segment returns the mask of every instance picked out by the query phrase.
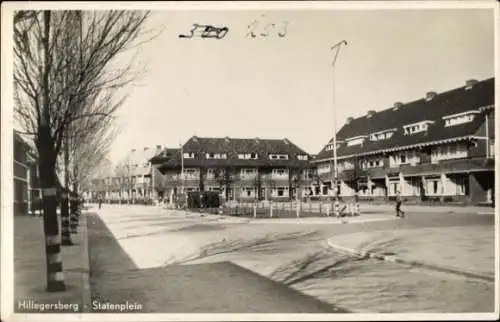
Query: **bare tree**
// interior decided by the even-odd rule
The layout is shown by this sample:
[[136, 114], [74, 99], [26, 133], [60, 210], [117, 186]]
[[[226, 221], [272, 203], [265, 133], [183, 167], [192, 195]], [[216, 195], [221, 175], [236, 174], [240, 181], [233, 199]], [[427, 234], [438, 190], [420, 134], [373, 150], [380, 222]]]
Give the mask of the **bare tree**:
[[[39, 154], [41, 181], [43, 196], [45, 242], [47, 261], [47, 291], [63, 291], [65, 287], [60, 251], [59, 231], [56, 211], [57, 201], [56, 163], [67, 132], [76, 121], [87, 118], [98, 124], [115, 112], [119, 105], [89, 104], [89, 101], [97, 100], [117, 92], [134, 80], [135, 74], [131, 63], [119, 68], [112, 68], [115, 58], [138, 42], [144, 34], [144, 25], [150, 15], [150, 12], [132, 11], [91, 11], [85, 12], [63, 11], [26, 11], [16, 13], [14, 31], [14, 68], [15, 112], [26, 132], [34, 134], [36, 146]], [[78, 23], [70, 23], [75, 17]]]
[[126, 192], [127, 198], [127, 203], [131, 203], [131, 195], [134, 188], [135, 183], [134, 176], [134, 170], [131, 164], [127, 160], [123, 160], [123, 161], [119, 163], [115, 169], [114, 175], [117, 179], [119, 183], [119, 188], [121, 192]]

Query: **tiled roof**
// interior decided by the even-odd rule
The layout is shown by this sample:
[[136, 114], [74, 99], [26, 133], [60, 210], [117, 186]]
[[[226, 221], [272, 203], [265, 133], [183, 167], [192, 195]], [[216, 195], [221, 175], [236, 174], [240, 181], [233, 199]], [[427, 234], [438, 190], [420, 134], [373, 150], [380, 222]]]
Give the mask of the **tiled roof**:
[[161, 152], [152, 157], [149, 161], [153, 164], [160, 164], [172, 158], [179, 158], [180, 152], [180, 148], [164, 148]]
[[[246, 166], [253, 167], [257, 166], [292, 167], [299, 167], [308, 163], [308, 161], [298, 160], [297, 155], [308, 155], [306, 152], [287, 139], [262, 139], [258, 138], [252, 139], [228, 138], [205, 138], [193, 136], [184, 144], [182, 153], [196, 153], [193, 159], [184, 158], [184, 167], [196, 167], [201, 166], [212, 167], [219, 167], [230, 166], [239, 167]], [[163, 168], [175, 168], [180, 166], [181, 162], [180, 149], [164, 163]], [[227, 153], [227, 159], [206, 159], [206, 153]], [[289, 160], [269, 160], [268, 154], [289, 154]], [[253, 160], [244, 160], [238, 158], [238, 154], [247, 154], [249, 153], [257, 153], [257, 159]]]
[[[482, 121], [478, 116], [471, 122], [453, 126], [445, 127], [442, 117], [445, 116], [473, 110], [494, 104], [494, 78], [490, 78], [477, 83], [471, 88], [467, 90], [462, 87], [438, 94], [432, 99], [427, 102], [424, 98], [404, 104], [397, 109], [390, 108], [377, 112], [369, 118], [365, 116], [353, 119], [339, 130], [337, 134], [337, 139], [339, 146], [336, 153], [339, 157], [357, 154], [368, 153], [382, 150], [456, 138], [474, 135]], [[362, 145], [347, 146], [344, 140], [362, 135], [366, 135], [393, 128], [397, 129], [391, 138], [378, 141], [372, 141], [367, 138]], [[426, 120], [434, 121], [426, 132], [404, 135], [402, 126]], [[332, 158], [332, 151], [327, 151], [325, 146], [317, 156], [316, 160]]]

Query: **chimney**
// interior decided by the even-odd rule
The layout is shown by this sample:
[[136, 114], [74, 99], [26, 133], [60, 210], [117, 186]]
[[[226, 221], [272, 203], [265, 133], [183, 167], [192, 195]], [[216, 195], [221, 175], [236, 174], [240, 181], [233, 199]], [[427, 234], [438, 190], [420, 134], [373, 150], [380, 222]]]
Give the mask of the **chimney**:
[[284, 137], [283, 142], [288, 145], [289, 144], [291, 143], [289, 141], [286, 137], [285, 139]]
[[257, 137], [255, 138], [254, 139], [255, 143], [257, 143], [257, 145], [260, 141], [261, 140]]
[[196, 135], [195, 134], [192, 138], [193, 142], [198, 142], [198, 139]]
[[350, 124], [353, 120], [353, 117], [348, 117], [346, 120], [346, 124]]
[[425, 100], [428, 101], [432, 100], [436, 95], [437, 97], [437, 93], [433, 91], [430, 91], [426, 93]]
[[474, 85], [478, 83], [478, 81], [474, 79], [470, 79], [466, 81], [465, 89], [467, 90], [471, 89]]
[[402, 107], [403, 103], [401, 102], [395, 102], [393, 106], [393, 110], [396, 111], [400, 109]]
[[374, 110], [370, 110], [367, 112], [367, 116], [365, 117], [370, 118], [375, 115], [375, 111]]
[[230, 138], [226, 136], [224, 139], [226, 143], [229, 143], [230, 142]]

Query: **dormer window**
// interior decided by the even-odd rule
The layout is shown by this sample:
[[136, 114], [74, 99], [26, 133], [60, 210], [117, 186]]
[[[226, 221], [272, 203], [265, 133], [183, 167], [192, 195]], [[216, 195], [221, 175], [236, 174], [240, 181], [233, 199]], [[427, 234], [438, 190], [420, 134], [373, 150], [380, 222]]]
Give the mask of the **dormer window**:
[[194, 154], [193, 152], [187, 152], [183, 154], [183, 158], [186, 159], [193, 159], [195, 155]]
[[372, 141], [376, 141], [383, 140], [391, 138], [396, 130], [397, 129], [391, 129], [387, 130], [381, 131], [374, 133], [373, 132], [370, 136], [370, 140]]
[[297, 159], [303, 161], [307, 161], [308, 159], [308, 155], [302, 154], [298, 155], [297, 154]]
[[239, 154], [238, 155], [238, 159], [249, 160], [256, 160], [258, 157], [257, 153], [241, 153]]
[[453, 126], [455, 125], [468, 123], [473, 121], [476, 113], [477, 115], [480, 111], [472, 110], [464, 112], [460, 113], [446, 116], [442, 117], [445, 123], [445, 127]]
[[428, 126], [434, 122], [432, 121], [423, 121], [421, 122], [410, 124], [403, 126], [404, 135], [409, 135], [417, 133], [424, 132], [428, 130]]
[[288, 160], [289, 157], [288, 154], [269, 154], [269, 159], [272, 160]]
[[[333, 143], [330, 143], [326, 145], [325, 150], [326, 151], [333, 151]], [[336, 148], [337, 146], [337, 150], [340, 146], [340, 143], [344, 142], [342, 141], [337, 141]]]
[[346, 140], [347, 142], [347, 146], [352, 146], [364, 144], [363, 143], [366, 138], [366, 136], [360, 136], [356, 137], [350, 138]]
[[206, 153], [206, 159], [227, 159], [227, 154], [225, 153]]

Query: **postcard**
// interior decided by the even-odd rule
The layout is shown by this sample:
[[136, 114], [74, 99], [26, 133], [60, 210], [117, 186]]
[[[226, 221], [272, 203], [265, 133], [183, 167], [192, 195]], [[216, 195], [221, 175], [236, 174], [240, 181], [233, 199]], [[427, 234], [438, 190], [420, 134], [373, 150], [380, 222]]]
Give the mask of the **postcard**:
[[4, 321], [323, 320], [495, 320], [499, 318], [498, 163], [498, 120], [495, 76], [498, 72], [498, 2], [489, 1], [176, 2], [9, 2], [2, 5], [2, 226], [1, 316]]

